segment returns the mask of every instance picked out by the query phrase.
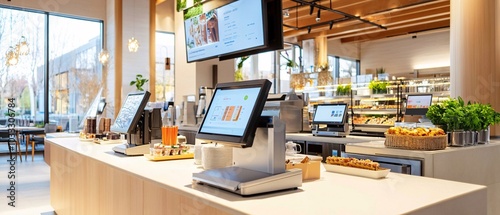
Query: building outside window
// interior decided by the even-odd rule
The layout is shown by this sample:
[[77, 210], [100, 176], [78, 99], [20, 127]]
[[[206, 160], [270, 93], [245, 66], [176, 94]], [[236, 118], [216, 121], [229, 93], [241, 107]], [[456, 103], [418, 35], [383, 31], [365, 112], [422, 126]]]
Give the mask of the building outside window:
[[[6, 64], [8, 54], [2, 51], [0, 58], [0, 105], [1, 109], [0, 124], [5, 124], [7, 107], [7, 99], [12, 98], [16, 100], [16, 117], [18, 122], [30, 122], [34, 125], [43, 126], [44, 114], [48, 113], [50, 122], [62, 126], [65, 130], [68, 125], [68, 117], [74, 115], [82, 119], [97, 93], [102, 86], [102, 65], [97, 61], [98, 54], [102, 49], [102, 21], [75, 18], [50, 14], [45, 12], [24, 10], [13, 8], [0, 7], [0, 50], [9, 50], [10, 46], [14, 48], [25, 40], [29, 48], [25, 56], [16, 51], [17, 59], [17, 64]], [[49, 95], [49, 110], [44, 110], [44, 94]], [[50, 89], [43, 89], [47, 80]], [[44, 79], [46, 71], [48, 71], [48, 80]]]

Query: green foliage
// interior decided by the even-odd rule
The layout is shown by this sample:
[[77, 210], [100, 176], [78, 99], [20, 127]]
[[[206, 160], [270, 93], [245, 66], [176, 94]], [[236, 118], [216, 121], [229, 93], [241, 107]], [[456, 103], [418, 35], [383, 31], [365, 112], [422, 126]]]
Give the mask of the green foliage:
[[177, 4], [176, 6], [177, 12], [179, 12], [185, 8], [186, 8], [186, 4], [187, 0], [177, 0]]
[[466, 121], [465, 116], [465, 106], [464, 102], [461, 97], [456, 98], [458, 99], [450, 99], [446, 101], [443, 102], [442, 105], [445, 110], [443, 114], [442, 119], [446, 125], [447, 129], [447, 131], [452, 131], [463, 130], [464, 128], [464, 122]]
[[346, 84], [348, 85], [338, 85], [337, 88], [337, 95], [349, 95], [349, 94], [351, 90], [351, 84]]
[[203, 9], [202, 4], [198, 4], [198, 5], [192, 7], [188, 9], [184, 15], [184, 19], [186, 20], [199, 15], [203, 13]]
[[283, 55], [283, 52], [280, 52], [280, 55], [287, 61], [285, 65], [285, 66], [289, 68], [293, 68], [298, 66], [296, 62], [289, 58], [291, 57], [288, 56], [288, 52], [285, 52], [285, 55]]
[[368, 87], [372, 90], [374, 94], [380, 94], [387, 93], [387, 88], [388, 82], [384, 81], [378, 81], [372, 80], [369, 85]]
[[446, 132], [447, 128], [446, 127], [446, 123], [443, 119], [443, 117], [445, 110], [445, 109], [441, 103], [437, 103], [439, 104], [432, 104], [429, 108], [426, 114], [426, 117], [435, 125], [440, 125], [445, 127], [443, 128]]
[[243, 72], [242, 67], [243, 69], [243, 64], [248, 58], [249, 60], [249, 56], [244, 56], [239, 58], [239, 61], [237, 65], [237, 70], [236, 70], [234, 75], [235, 81], [243, 81]]
[[134, 86], [135, 84], [136, 89], [139, 91], [144, 91], [144, 89], [142, 87], [145, 83], [149, 81], [149, 80], [145, 78], [141, 78], [144, 77], [140, 74], [137, 74], [136, 76], [136, 80], [130, 82], [130, 86]]

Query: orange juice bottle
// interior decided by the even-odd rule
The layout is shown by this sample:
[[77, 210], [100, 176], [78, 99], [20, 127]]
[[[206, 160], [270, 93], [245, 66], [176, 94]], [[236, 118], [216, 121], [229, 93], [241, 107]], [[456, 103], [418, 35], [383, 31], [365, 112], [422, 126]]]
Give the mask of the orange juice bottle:
[[168, 137], [168, 126], [162, 126], [161, 130], [162, 134], [162, 144], [165, 145], [170, 145], [167, 142], [169, 138]]

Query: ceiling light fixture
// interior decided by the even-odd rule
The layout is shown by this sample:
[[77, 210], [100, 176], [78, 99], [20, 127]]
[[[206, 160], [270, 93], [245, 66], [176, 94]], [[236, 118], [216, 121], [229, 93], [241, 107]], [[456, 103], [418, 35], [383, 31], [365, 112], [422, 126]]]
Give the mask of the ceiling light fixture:
[[128, 46], [129, 52], [137, 52], [139, 47], [139, 45], [138, 40], [133, 37], [132, 38], [128, 40]]
[[21, 37], [18, 44], [16, 46], [16, 50], [19, 55], [23, 56], [28, 55], [29, 51], [29, 48], [26, 37], [22, 36]]
[[311, 26], [309, 26], [307, 27], [308, 31], [308, 35], [311, 31]]
[[311, 4], [310, 7], [310, 13], [308, 14], [312, 15], [314, 10], [314, 4]]
[[317, 21], [315, 22], [320, 22], [321, 20], [321, 9], [318, 9], [317, 16], [315, 20]]
[[103, 48], [99, 54], [99, 57], [98, 58], [100, 62], [104, 65], [107, 65], [110, 56], [108, 51], [104, 49]]
[[290, 10], [287, 9], [283, 10], [283, 15], [286, 19], [287, 18], [290, 16], [289, 11]]
[[330, 21], [329, 24], [329, 29], [331, 30], [333, 26], [334, 22], [332, 21]]

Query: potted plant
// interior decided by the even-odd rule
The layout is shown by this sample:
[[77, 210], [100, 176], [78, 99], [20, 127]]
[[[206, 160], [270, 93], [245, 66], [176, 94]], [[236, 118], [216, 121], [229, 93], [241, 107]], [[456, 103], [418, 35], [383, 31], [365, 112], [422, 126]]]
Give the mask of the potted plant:
[[243, 67], [243, 63], [250, 57], [248, 56], [244, 56], [239, 58], [239, 61], [237, 65], [237, 70], [236, 70], [234, 75], [235, 81], [243, 81], [243, 73], [242, 69]]
[[288, 54], [288, 52], [284, 51], [285, 55], [283, 55], [283, 52], [280, 52], [280, 55], [285, 59], [286, 63], [283, 65], [287, 67], [285, 68], [288, 68], [288, 74], [291, 74], [291, 71], [292, 69], [297, 67], [298, 66], [296, 62], [291, 59]]
[[130, 86], [134, 86], [134, 84], [138, 92], [139, 91], [144, 91], [144, 89], [142, 88], [145, 83], [149, 81], [148, 79], [144, 78], [143, 77], [141, 74], [137, 74], [136, 76], [136, 80], [130, 82]]
[[496, 112], [491, 106], [490, 104], [476, 104], [477, 107], [476, 110], [478, 114], [479, 121], [478, 130], [478, 143], [480, 143], [484, 144], [489, 143], [490, 132], [489, 127], [500, 122], [500, 113]]
[[426, 116], [432, 123], [433, 124], [438, 127], [443, 129], [446, 132], [448, 132], [447, 125], [446, 127], [446, 123], [443, 119], [443, 117], [445, 110], [441, 102], [436, 104], [432, 104], [428, 109]]
[[444, 112], [442, 116], [442, 121], [446, 124], [447, 130], [450, 134], [451, 139], [450, 144], [452, 146], [464, 146], [466, 145], [465, 141], [465, 137], [464, 124], [466, 120], [465, 115], [465, 105], [461, 97], [457, 99], [451, 99], [443, 102], [442, 107], [444, 108]]
[[375, 94], [382, 94], [387, 93], [387, 88], [388, 82], [384, 81], [378, 81], [372, 80], [368, 86], [371, 91], [372, 89], [372, 93]]
[[346, 84], [348, 85], [338, 85], [337, 88], [337, 96], [349, 95], [349, 94], [351, 90], [351, 84]]
[[465, 106], [464, 111], [466, 118], [463, 125], [464, 129], [466, 133], [465, 136], [467, 146], [468, 145], [476, 145], [478, 141], [477, 140], [477, 134], [478, 132], [481, 128], [481, 121], [479, 117], [480, 115], [480, 108], [481, 104], [473, 103], [472, 105], [469, 101], [469, 104]]

